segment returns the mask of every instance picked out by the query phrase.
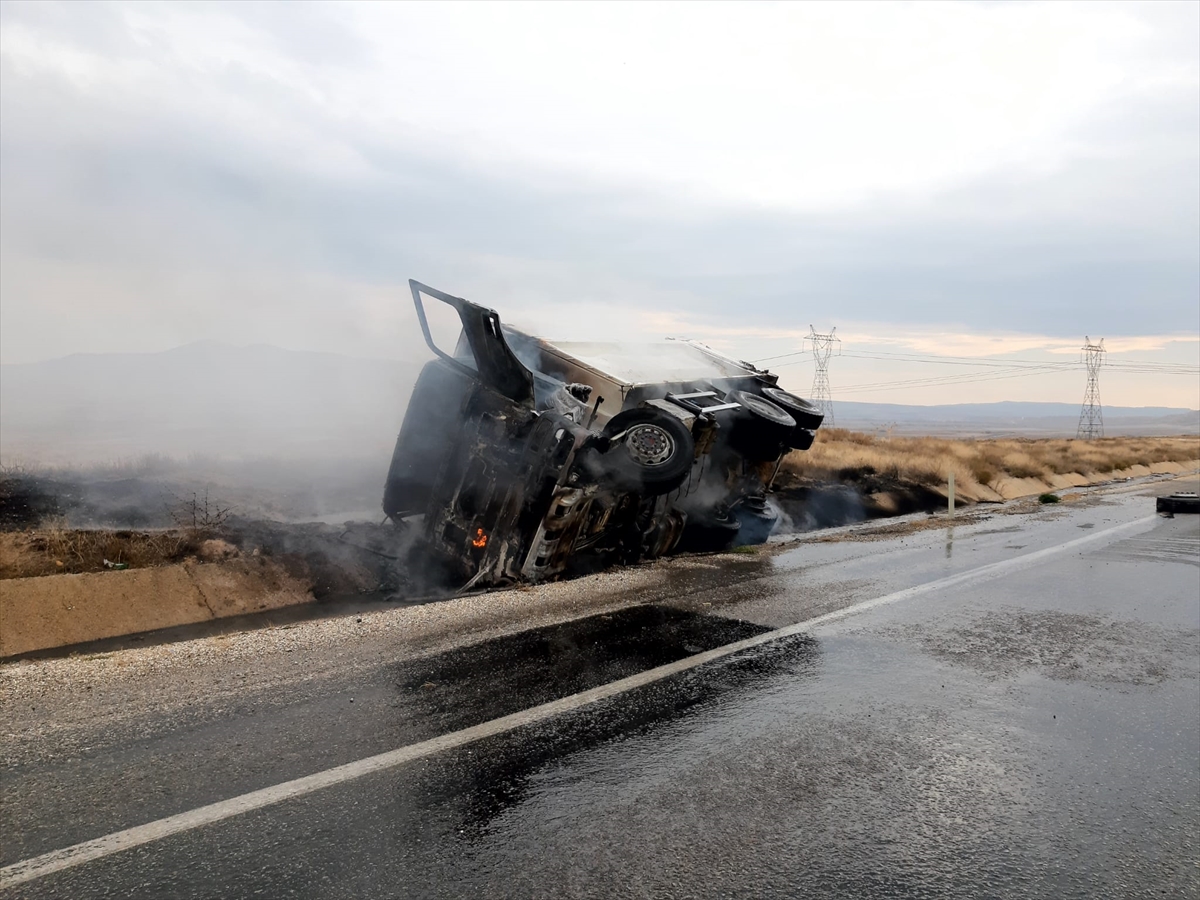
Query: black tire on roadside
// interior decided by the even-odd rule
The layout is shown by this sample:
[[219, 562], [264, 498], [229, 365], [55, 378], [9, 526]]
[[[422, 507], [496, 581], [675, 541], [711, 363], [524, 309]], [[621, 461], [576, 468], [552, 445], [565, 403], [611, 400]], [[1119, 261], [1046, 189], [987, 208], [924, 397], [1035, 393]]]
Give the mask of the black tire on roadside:
[[610, 437], [626, 433], [600, 459], [605, 472], [623, 489], [640, 491], [650, 496], [665, 494], [680, 486], [690, 473], [694, 459], [695, 444], [689, 429], [680, 419], [664, 411], [652, 408], [640, 408], [620, 412], [604, 426], [604, 434]]
[[1156, 510], [1160, 513], [1189, 513], [1193, 514], [1200, 513], [1200, 497], [1194, 492], [1178, 492], [1168, 496], [1156, 498]]

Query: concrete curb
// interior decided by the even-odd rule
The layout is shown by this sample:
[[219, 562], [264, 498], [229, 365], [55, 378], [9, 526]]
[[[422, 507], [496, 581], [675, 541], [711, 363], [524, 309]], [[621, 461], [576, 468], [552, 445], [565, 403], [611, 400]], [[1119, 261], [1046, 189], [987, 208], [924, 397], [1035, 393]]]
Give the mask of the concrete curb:
[[98, 640], [314, 602], [307, 583], [287, 573], [278, 563], [265, 557], [216, 563], [187, 562], [168, 566], [110, 572], [0, 580], [0, 658]]

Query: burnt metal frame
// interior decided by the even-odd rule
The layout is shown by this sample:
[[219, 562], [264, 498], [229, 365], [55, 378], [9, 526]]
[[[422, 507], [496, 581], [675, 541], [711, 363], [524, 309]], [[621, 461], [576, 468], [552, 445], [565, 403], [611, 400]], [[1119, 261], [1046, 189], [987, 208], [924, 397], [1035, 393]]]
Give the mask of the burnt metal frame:
[[[512, 351], [502, 333], [499, 313], [410, 279], [409, 283], [422, 333], [429, 348], [440, 358], [471, 375], [518, 404], [531, 404], [534, 398], [533, 375], [519, 360]], [[422, 293], [449, 305], [458, 313], [465, 337], [472, 351], [476, 365], [475, 371], [439, 348], [433, 340], [421, 297]]]
[[739, 408], [742, 404], [735, 402], [723, 402], [707, 406], [703, 406], [694, 401], [703, 398], [716, 398], [720, 395], [715, 391], [701, 391], [692, 393], [680, 394], [666, 393], [665, 399], [698, 416]]

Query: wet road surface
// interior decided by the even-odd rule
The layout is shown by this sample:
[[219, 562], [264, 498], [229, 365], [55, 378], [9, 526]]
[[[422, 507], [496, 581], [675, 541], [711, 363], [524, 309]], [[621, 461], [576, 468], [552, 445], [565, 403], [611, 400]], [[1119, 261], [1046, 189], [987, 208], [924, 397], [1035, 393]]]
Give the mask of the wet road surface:
[[338, 675], [327, 671], [269, 696], [254, 693], [97, 724], [60, 749], [7, 736], [0, 864], [8, 865], [87, 840], [463, 729], [845, 608], [850, 614], [634, 687], [596, 703], [11, 886], [2, 896], [34, 897], [703, 897], [1200, 897], [1200, 520], [1146, 518], [1154, 501], [1117, 493], [1075, 507], [874, 538], [855, 528], [754, 559], [708, 558], [680, 567], [624, 608]]

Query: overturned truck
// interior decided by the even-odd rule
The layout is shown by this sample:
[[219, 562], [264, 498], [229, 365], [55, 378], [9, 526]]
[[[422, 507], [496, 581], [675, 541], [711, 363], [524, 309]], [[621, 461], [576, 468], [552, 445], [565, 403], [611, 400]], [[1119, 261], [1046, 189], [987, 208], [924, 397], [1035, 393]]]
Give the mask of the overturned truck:
[[[537, 581], [686, 550], [714, 550], [765, 541], [779, 517], [765, 496], [786, 452], [810, 448], [823, 415], [814, 405], [777, 387], [777, 377], [750, 364], [728, 359], [695, 342], [665, 341], [652, 347], [593, 343], [551, 343], [503, 324], [497, 312], [410, 280], [411, 290], [424, 337], [435, 357], [420, 371], [399, 433], [384, 489], [383, 510], [394, 522], [415, 532], [414, 552], [446, 582], [465, 588], [526, 580]], [[434, 320], [451, 325], [439, 332]]]

